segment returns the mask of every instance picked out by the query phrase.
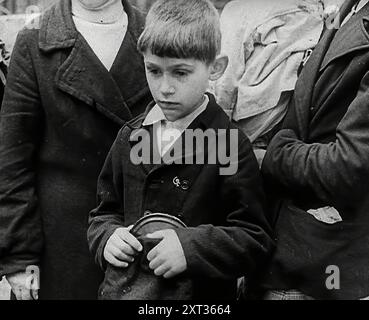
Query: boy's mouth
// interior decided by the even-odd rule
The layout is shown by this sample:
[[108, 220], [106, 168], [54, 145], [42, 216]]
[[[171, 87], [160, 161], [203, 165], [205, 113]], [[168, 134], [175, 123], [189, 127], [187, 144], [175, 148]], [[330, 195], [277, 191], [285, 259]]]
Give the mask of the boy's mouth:
[[169, 101], [160, 101], [157, 103], [161, 106], [170, 108], [171, 107], [178, 105], [178, 103]]

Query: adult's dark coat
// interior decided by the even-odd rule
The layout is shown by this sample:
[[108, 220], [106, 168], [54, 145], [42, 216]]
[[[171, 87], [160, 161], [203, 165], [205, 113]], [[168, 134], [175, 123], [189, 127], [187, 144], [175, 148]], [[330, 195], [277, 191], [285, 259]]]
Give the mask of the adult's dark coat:
[[[369, 3], [339, 29], [327, 29], [304, 69], [297, 83], [294, 98], [294, 103], [286, 120], [285, 127], [271, 142], [262, 168], [264, 176], [269, 184], [273, 186], [272, 192], [281, 191], [282, 202], [276, 222], [277, 248], [265, 284], [266, 288], [281, 289], [298, 289], [316, 298], [355, 299], [369, 296], [369, 195], [368, 191], [369, 167]], [[333, 224], [326, 224], [315, 219], [306, 210], [319, 208], [330, 206], [336, 208], [344, 221]], [[341, 9], [341, 19], [348, 13], [356, 1], [348, 0]]]
[[129, 19], [128, 31], [110, 73], [105, 69], [74, 25], [71, 14], [71, 2], [62, 0], [50, 9], [41, 19], [40, 29], [25, 29], [18, 36], [12, 57], [0, 121], [0, 275], [24, 270], [29, 265], [41, 265], [41, 298], [52, 299], [92, 299], [97, 296], [98, 286], [102, 279], [102, 275], [89, 252], [86, 238], [88, 213], [96, 204], [96, 181], [107, 154], [119, 130], [125, 122], [143, 111], [151, 98], [145, 78], [143, 62], [136, 48], [136, 42], [144, 23], [144, 17], [125, 0], [123, 4]]
[[[270, 226], [264, 210], [264, 195], [258, 167], [249, 141], [240, 131], [235, 140], [238, 151], [232, 154], [232, 160], [238, 167], [234, 174], [219, 176], [220, 164], [185, 164], [196, 152], [189, 150], [177, 157], [173, 164], [133, 164], [130, 156], [138, 146], [139, 136], [144, 136], [154, 155], [158, 154], [157, 145], [152, 133], [152, 126], [148, 128], [142, 127], [144, 115], [122, 128], [108, 156], [100, 176], [98, 186], [98, 198], [99, 206], [91, 212], [90, 227], [88, 233], [90, 247], [102, 269], [106, 267], [103, 252], [106, 242], [118, 227], [132, 225], [147, 212], [171, 214], [179, 218], [189, 227], [176, 229], [186, 257], [188, 268], [183, 277], [193, 279], [192, 287], [180, 276], [178, 280], [182, 285], [159, 283], [153, 274], [136, 278], [136, 273], [129, 270], [117, 279], [117, 272], [109, 269], [101, 289], [102, 298], [113, 299], [203, 299], [236, 299], [236, 277], [246, 274], [252, 278], [256, 271], [268, 256], [273, 246]], [[194, 120], [188, 129], [198, 129], [202, 131], [237, 130], [230, 122], [226, 115], [211, 96], [207, 109]], [[230, 139], [221, 139], [217, 133], [218, 142], [225, 141], [219, 148], [230, 152]], [[206, 145], [201, 149], [211, 160], [215, 145]]]

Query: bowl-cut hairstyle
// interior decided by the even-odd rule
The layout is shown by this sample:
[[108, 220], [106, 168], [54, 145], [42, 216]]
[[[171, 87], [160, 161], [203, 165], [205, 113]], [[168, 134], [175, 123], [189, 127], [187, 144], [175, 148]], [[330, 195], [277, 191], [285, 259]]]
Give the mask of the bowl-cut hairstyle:
[[158, 0], [153, 5], [149, 11], [146, 20], [145, 28], [138, 41], [138, 50], [142, 53], [149, 51], [153, 54], [162, 57], [190, 59], [196, 59], [208, 64], [214, 61], [221, 49], [221, 36], [219, 15], [213, 4], [208, 0]]

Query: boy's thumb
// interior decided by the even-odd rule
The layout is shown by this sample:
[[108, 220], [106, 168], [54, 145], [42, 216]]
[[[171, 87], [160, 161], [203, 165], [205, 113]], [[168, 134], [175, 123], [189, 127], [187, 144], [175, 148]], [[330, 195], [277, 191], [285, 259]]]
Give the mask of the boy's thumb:
[[152, 239], [163, 239], [165, 236], [165, 232], [163, 231], [156, 231], [156, 232], [146, 235], [147, 238]]

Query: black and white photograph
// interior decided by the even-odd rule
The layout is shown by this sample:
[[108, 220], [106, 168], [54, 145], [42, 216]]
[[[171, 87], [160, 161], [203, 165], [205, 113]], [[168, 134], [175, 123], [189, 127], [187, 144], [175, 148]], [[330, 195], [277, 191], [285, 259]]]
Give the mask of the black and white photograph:
[[245, 310], [251, 301], [292, 300], [369, 300], [369, 85], [369, 0], [0, 0], [0, 301], [28, 300], [39, 301], [135, 301], [130, 310], [139, 319], [206, 316], [236, 318], [236, 311]]

